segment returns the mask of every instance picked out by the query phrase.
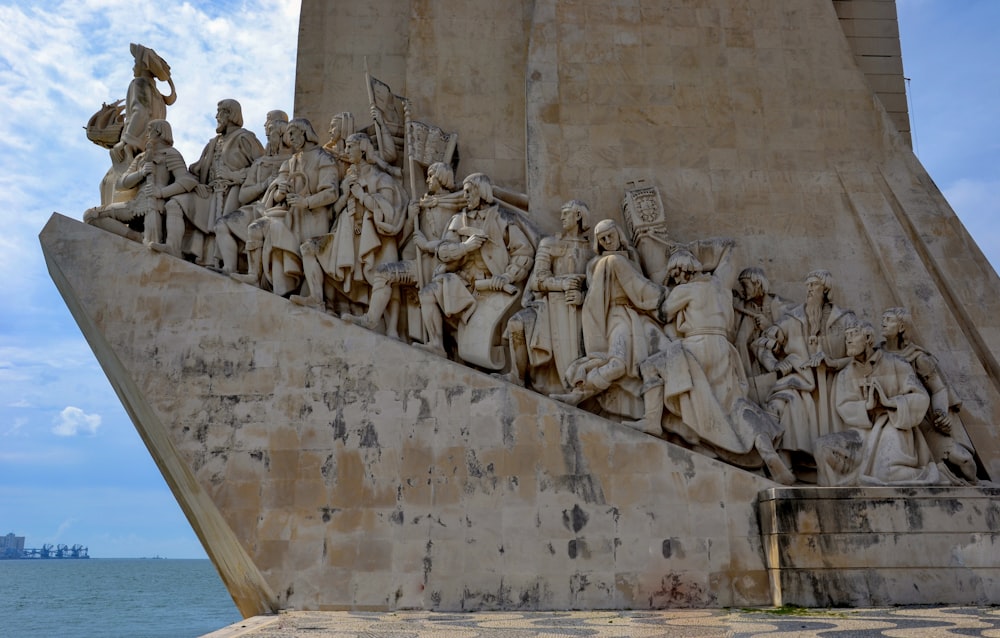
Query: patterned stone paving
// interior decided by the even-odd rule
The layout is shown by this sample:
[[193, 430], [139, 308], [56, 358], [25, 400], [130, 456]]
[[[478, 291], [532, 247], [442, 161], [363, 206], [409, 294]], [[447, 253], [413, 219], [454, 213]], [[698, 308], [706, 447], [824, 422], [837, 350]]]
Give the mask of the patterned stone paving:
[[656, 638], [720, 637], [735, 638], [802, 638], [815, 636], [835, 638], [861, 637], [926, 638], [950, 636], [979, 636], [1000, 638], [1000, 607], [969, 607], [903, 608], [824, 610], [682, 610], [649, 612], [607, 611], [561, 612], [492, 612], [461, 614], [418, 612], [288, 612], [272, 617], [256, 617], [209, 634], [206, 638], [467, 638], [605, 637]]

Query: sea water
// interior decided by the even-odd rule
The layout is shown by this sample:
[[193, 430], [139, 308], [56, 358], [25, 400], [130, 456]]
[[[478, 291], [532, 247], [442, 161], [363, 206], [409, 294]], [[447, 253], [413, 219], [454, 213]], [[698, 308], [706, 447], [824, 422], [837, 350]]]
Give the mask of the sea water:
[[206, 559], [92, 559], [62, 559], [0, 560], [0, 637], [14, 638], [194, 638], [239, 621], [241, 617], [213, 565]]

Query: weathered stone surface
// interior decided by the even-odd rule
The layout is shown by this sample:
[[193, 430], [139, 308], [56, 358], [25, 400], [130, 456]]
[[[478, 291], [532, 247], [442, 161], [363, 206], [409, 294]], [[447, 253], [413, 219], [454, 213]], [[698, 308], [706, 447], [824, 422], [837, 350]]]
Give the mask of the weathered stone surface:
[[55, 215], [40, 235], [50, 272], [170, 485], [245, 614], [275, 606], [300, 609], [540, 609], [766, 605], [767, 583], [754, 500], [771, 482], [416, 349], [92, 227]]
[[1000, 533], [1000, 488], [822, 488], [770, 489], [760, 494], [760, 517], [774, 605], [827, 606], [866, 606], [912, 604], [981, 604], [993, 602], [1000, 591], [1000, 566], [996, 559]]

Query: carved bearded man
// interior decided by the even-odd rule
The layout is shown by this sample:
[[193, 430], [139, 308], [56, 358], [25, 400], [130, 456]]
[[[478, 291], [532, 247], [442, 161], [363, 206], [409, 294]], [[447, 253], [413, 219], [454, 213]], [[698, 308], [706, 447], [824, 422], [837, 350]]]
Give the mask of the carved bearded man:
[[817, 439], [815, 450], [819, 486], [893, 485], [931, 485], [940, 482], [939, 472], [919, 426], [930, 404], [930, 399], [910, 364], [900, 357], [875, 348], [873, 327], [868, 323], [845, 330], [846, 350], [850, 363], [837, 374], [834, 392], [836, 408], [846, 427], [846, 431], [825, 435]]
[[790, 456], [795, 452], [806, 464], [810, 463], [816, 438], [841, 430], [841, 419], [833, 404], [832, 391], [836, 372], [849, 361], [845, 357], [844, 332], [848, 326], [857, 322], [853, 312], [837, 307], [832, 300], [832, 275], [824, 269], [810, 272], [805, 281], [807, 294], [806, 302], [790, 309], [768, 333], [772, 349], [778, 358], [774, 369], [779, 376], [767, 400], [767, 409], [777, 416], [784, 430], [780, 449]]
[[282, 163], [290, 156], [290, 150], [284, 142], [284, 135], [288, 122], [288, 115], [282, 110], [273, 110], [267, 113], [264, 128], [268, 140], [265, 155], [259, 157], [247, 171], [247, 175], [239, 191], [240, 208], [221, 217], [213, 228], [221, 261], [221, 270], [225, 275], [236, 271], [236, 265], [241, 248], [239, 242], [245, 245], [249, 224], [263, 216], [264, 209], [274, 205], [264, 197], [277, 176]]
[[276, 294], [287, 296], [295, 292], [301, 284], [303, 277], [301, 246], [304, 241], [329, 232], [333, 215], [332, 206], [338, 197], [338, 173], [335, 159], [319, 145], [319, 139], [310, 122], [302, 117], [289, 122], [286, 132], [286, 140], [293, 153], [282, 165], [272, 186], [273, 192], [269, 196], [275, 205], [266, 210], [263, 217], [250, 224], [246, 246], [249, 269], [248, 275], [233, 273], [232, 278], [251, 284], [270, 287]]
[[172, 199], [167, 205], [167, 234], [165, 243], [153, 244], [153, 248], [180, 257], [185, 230], [185, 219], [189, 223], [192, 233], [192, 242], [188, 249], [199, 264], [210, 265], [216, 263], [214, 241], [204, 241], [212, 236], [216, 220], [240, 207], [239, 192], [248, 170], [257, 158], [264, 154], [264, 149], [254, 133], [244, 128], [241, 106], [235, 99], [224, 99], [218, 103], [216, 118], [218, 135], [206, 145], [199, 160], [190, 166], [190, 170], [200, 181], [193, 192]]

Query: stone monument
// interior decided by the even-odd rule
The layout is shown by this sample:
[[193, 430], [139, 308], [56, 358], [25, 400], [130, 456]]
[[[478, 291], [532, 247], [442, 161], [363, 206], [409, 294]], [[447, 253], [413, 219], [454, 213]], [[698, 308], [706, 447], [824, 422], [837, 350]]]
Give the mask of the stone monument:
[[[1000, 531], [1000, 443], [995, 426], [1000, 415], [1000, 282], [909, 148], [893, 0], [618, 2], [372, 0], [362, 6], [303, 0], [294, 117], [264, 149], [241, 134], [233, 98], [220, 96], [219, 135], [188, 171], [174, 154], [162, 114], [145, 126], [149, 145], [114, 176], [106, 200], [80, 223], [55, 214], [40, 236], [50, 272], [146, 444], [244, 616], [293, 609], [578, 609], [999, 602], [1000, 569], [991, 549]], [[154, 57], [183, 92], [183, 72]], [[253, 149], [234, 161], [229, 135]], [[334, 118], [325, 145], [312, 124]], [[114, 131], [95, 137], [114, 149]]]

